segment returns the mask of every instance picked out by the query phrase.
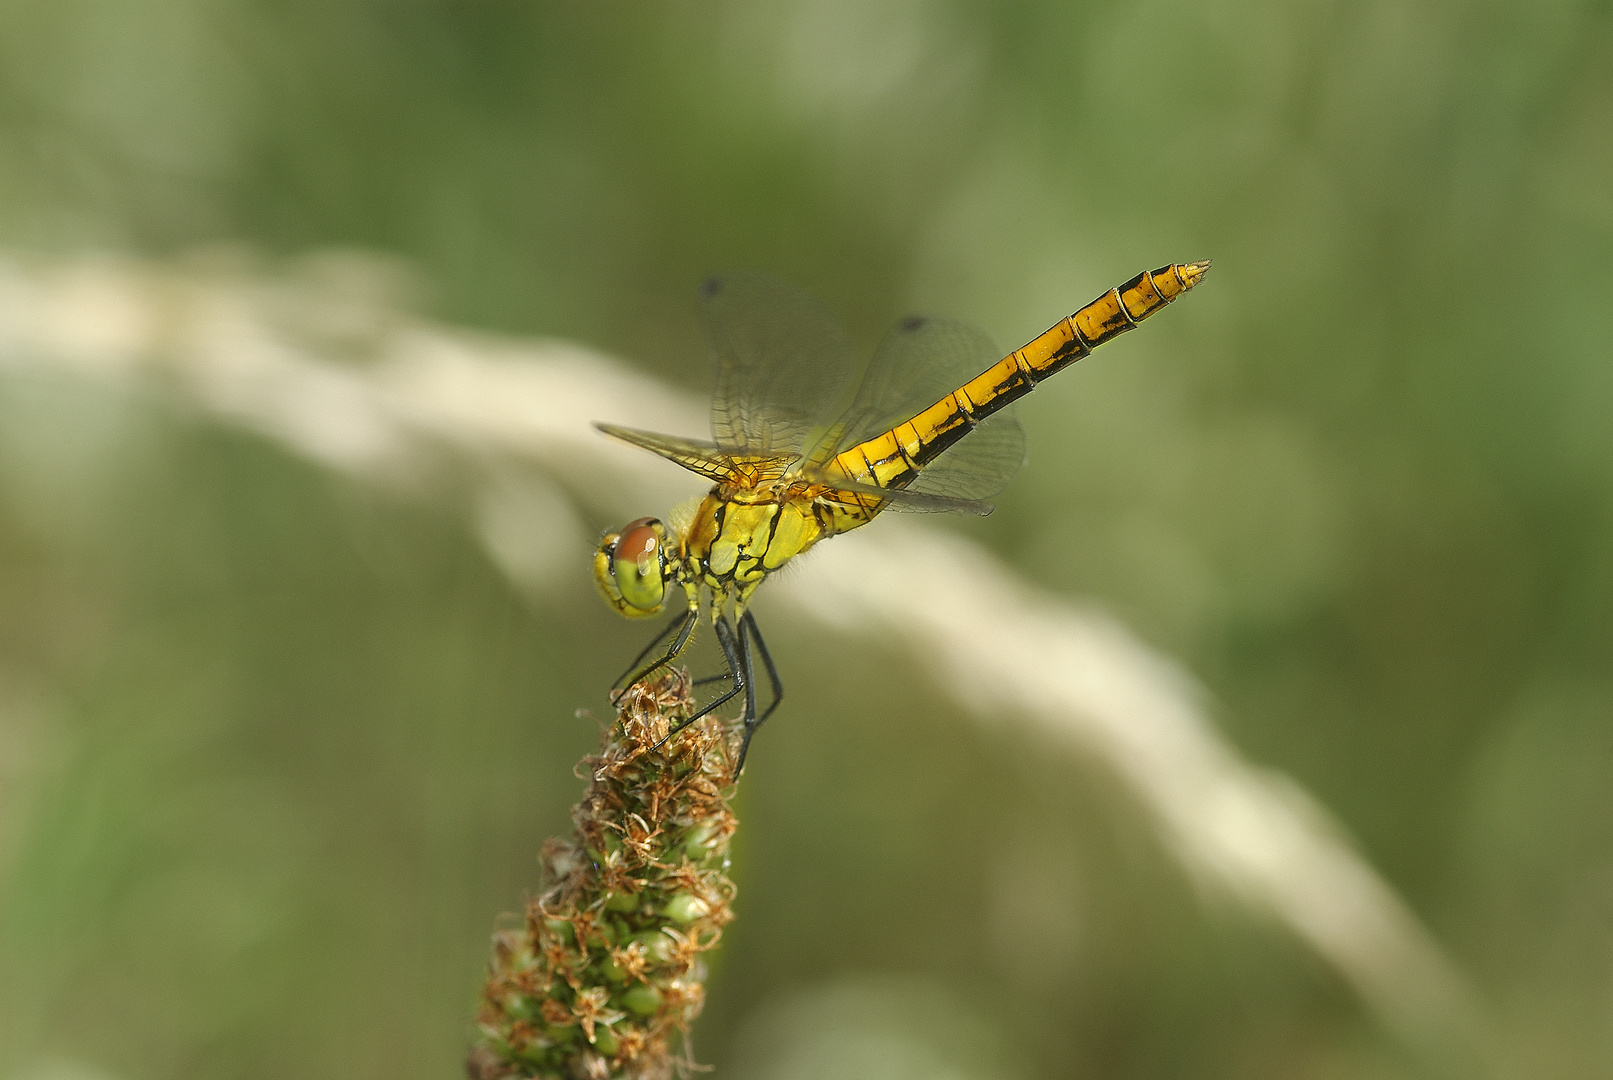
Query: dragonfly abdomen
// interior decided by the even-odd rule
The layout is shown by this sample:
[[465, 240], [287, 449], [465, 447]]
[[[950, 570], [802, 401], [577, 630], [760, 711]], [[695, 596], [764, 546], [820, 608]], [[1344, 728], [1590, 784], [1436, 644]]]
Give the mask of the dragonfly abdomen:
[[1094, 348], [1133, 327], [1195, 285], [1208, 269], [1208, 261], [1189, 264], [1173, 264], [1139, 275], [1088, 304], [929, 407], [895, 427], [837, 455], [834, 468], [861, 482], [900, 489], [913, 481], [923, 467], [933, 461], [988, 416], [1029, 393], [1042, 380], [1090, 353]]

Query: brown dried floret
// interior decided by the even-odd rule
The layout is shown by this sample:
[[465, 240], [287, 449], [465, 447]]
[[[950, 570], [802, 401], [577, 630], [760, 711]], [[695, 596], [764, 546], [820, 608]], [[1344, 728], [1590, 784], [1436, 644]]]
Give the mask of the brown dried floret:
[[704, 1004], [704, 953], [715, 947], [732, 915], [733, 886], [726, 876], [728, 843], [737, 825], [730, 811], [733, 746], [721, 722], [711, 716], [665, 738], [692, 710], [687, 673], [667, 672], [622, 694], [617, 703], [619, 722], [606, 732], [601, 753], [583, 760], [577, 771], [590, 785], [573, 812], [575, 832], [570, 840], [550, 839], [541, 852], [549, 889], [528, 901], [524, 921], [496, 935], [478, 1023], [481, 1035], [466, 1064], [472, 1080], [536, 1077], [661, 1079], [696, 1067], [675, 1050]]

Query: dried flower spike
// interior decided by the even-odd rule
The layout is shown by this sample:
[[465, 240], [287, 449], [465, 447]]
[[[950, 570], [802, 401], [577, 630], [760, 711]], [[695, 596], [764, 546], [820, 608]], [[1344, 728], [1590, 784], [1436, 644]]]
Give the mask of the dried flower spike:
[[573, 813], [576, 830], [570, 842], [550, 839], [541, 855], [549, 889], [527, 903], [525, 925], [495, 933], [492, 959], [478, 1020], [481, 1036], [466, 1065], [472, 1080], [501, 1080], [508, 1077], [657, 1080], [690, 1063], [680, 1057], [688, 1028], [703, 1006], [705, 966], [700, 954], [714, 947], [731, 915], [734, 887], [725, 874], [735, 820], [731, 812], [733, 745], [720, 719], [710, 715], [657, 746], [692, 711], [688, 673], [669, 671], [620, 695], [617, 722], [605, 733], [602, 752], [583, 761], [590, 784]]

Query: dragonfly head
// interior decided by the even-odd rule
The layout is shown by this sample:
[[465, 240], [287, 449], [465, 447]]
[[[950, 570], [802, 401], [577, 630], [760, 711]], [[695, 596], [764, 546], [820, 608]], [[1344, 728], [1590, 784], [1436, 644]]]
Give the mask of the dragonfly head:
[[594, 571], [597, 584], [606, 601], [621, 614], [630, 618], [650, 617], [658, 613], [664, 605], [668, 576], [667, 530], [658, 519], [641, 518], [604, 537], [594, 557]]

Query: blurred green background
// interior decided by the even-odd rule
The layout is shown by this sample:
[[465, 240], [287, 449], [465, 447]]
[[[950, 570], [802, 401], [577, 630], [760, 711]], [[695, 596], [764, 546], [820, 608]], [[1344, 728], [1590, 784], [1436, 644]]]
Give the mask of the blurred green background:
[[[550, 3], [531, 0], [9, 0], [0, 6], [0, 247], [13, 252], [172, 255], [225, 243], [273, 263], [336, 247], [393, 256], [419, 280], [419, 310], [463, 327], [576, 339], [702, 393], [708, 383], [693, 286], [712, 269], [761, 268], [817, 293], [865, 345], [913, 308], [969, 318], [1008, 349], [1140, 268], [1213, 256], [1216, 270], [1191, 298], [1026, 401], [1033, 459], [989, 519], [954, 523], [1055, 595], [1095, 599], [1207, 684], [1218, 721], [1244, 753], [1314, 791], [1444, 944], [1480, 991], [1498, 1075], [1547, 1079], [1613, 1076], [1613, 54], [1613, 6], [1598, 2], [1131, 3]], [[453, 509], [367, 490], [138, 388], [0, 369], [0, 1076], [23, 1079], [457, 1076], [494, 919], [536, 884], [541, 840], [566, 828], [593, 707], [642, 634], [597, 603], [580, 548], [573, 582], [536, 604], [507, 585]], [[1382, 1031], [1335, 976], [1282, 932], [1197, 895], [1105, 772], [1030, 752], [1012, 728], [981, 728], [890, 654], [775, 617], [768, 633], [795, 695], [758, 742], [742, 791], [738, 905], [694, 1045], [722, 1076], [1401, 1078], [1441, 1071]], [[833, 713], [808, 706], [815, 664], [866, 685], [866, 708]]]

